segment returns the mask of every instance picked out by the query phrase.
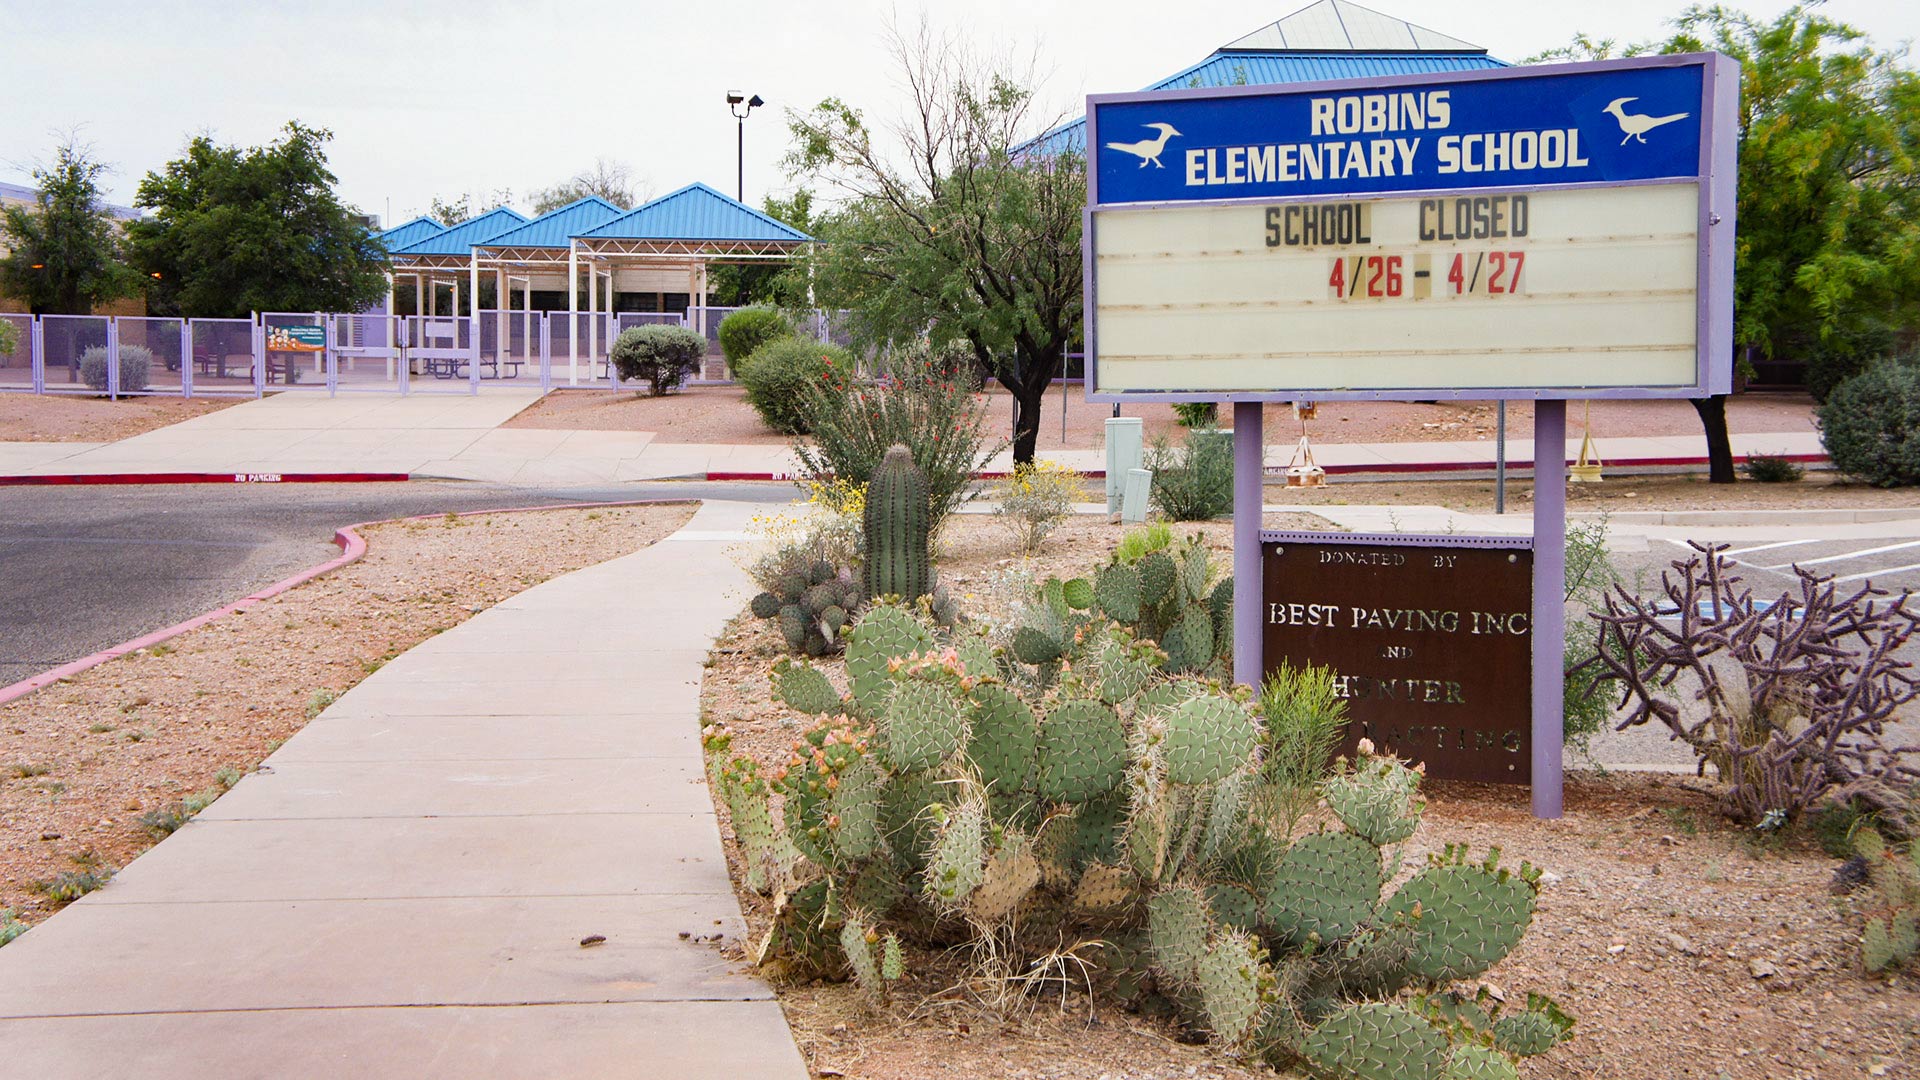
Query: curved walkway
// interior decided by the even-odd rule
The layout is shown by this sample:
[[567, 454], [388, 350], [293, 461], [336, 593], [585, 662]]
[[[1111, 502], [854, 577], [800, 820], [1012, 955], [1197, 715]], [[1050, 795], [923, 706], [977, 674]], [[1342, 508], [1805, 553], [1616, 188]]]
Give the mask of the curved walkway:
[[708, 644], [739, 606], [746, 580], [725, 555], [753, 508], [708, 502], [680, 533], [636, 553], [540, 585], [407, 652], [355, 687], [218, 802], [96, 891], [0, 951], [0, 1074], [53, 1078], [568, 1077], [797, 1078], [807, 1074], [771, 992], [702, 939], [743, 933], [702, 771], [698, 737], [699, 687]]

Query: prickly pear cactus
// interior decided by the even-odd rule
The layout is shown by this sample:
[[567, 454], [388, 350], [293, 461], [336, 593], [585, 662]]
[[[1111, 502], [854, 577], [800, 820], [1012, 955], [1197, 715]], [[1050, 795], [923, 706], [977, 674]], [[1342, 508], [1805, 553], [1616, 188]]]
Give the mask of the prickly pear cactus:
[[1264, 952], [1251, 934], [1235, 932], [1219, 935], [1205, 950], [1196, 966], [1195, 976], [1208, 1026], [1217, 1040], [1228, 1045], [1239, 1043], [1253, 1032], [1261, 1010], [1262, 959]]
[[1117, 621], [1129, 624], [1136, 622], [1141, 617], [1142, 585], [1140, 572], [1133, 567], [1122, 564], [1112, 564], [1098, 570], [1094, 582], [1094, 601], [1098, 610]]
[[1017, 833], [1009, 833], [997, 851], [987, 860], [980, 883], [968, 900], [968, 914], [984, 923], [993, 923], [1010, 916], [1041, 880], [1041, 870], [1028, 839]]
[[904, 607], [896, 604], [874, 604], [854, 625], [848, 637], [846, 664], [855, 707], [864, 716], [879, 717], [892, 687], [890, 666], [894, 660], [930, 650], [934, 640], [932, 631]]
[[1147, 900], [1148, 937], [1155, 963], [1166, 976], [1181, 984], [1192, 984], [1206, 952], [1210, 927], [1205, 894], [1198, 888], [1189, 884], [1165, 887]]
[[928, 864], [925, 876], [927, 897], [941, 907], [956, 910], [963, 908], [983, 879], [985, 871], [985, 815], [983, 805], [977, 801], [968, 801], [936, 815], [936, 819], [943, 816]]
[[775, 698], [798, 712], [810, 715], [822, 715], [841, 711], [844, 703], [824, 673], [803, 663], [794, 663], [791, 659], [783, 658], [773, 666], [773, 690]]
[[1423, 979], [1437, 983], [1479, 975], [1506, 956], [1521, 939], [1532, 918], [1537, 891], [1537, 873], [1525, 866], [1518, 873], [1497, 867], [1497, 848], [1484, 863], [1466, 863], [1464, 848], [1449, 846], [1445, 852], [1431, 857], [1432, 863], [1400, 888], [1382, 909], [1387, 917], [1411, 920], [1417, 932], [1410, 968]]
[[1526, 1010], [1504, 1014], [1492, 1023], [1490, 1030], [1495, 1046], [1508, 1054], [1524, 1057], [1542, 1054], [1569, 1037], [1573, 1022], [1549, 999], [1539, 994], [1529, 994]]
[[1453, 1046], [1449, 1054], [1442, 1080], [1518, 1080], [1518, 1071], [1512, 1060], [1497, 1051], [1477, 1044], [1464, 1043]]
[[1348, 829], [1381, 846], [1402, 842], [1410, 837], [1417, 828], [1424, 805], [1418, 794], [1421, 773], [1390, 756], [1363, 755], [1351, 768], [1344, 767], [1324, 783], [1323, 792], [1329, 807]]
[[1319, 1074], [1333, 1080], [1443, 1080], [1450, 1046], [1446, 1035], [1420, 1016], [1397, 1004], [1369, 1003], [1343, 1009], [1309, 1031], [1300, 1052]]
[[1033, 711], [1021, 697], [1002, 686], [989, 684], [974, 688], [968, 757], [990, 795], [1006, 795], [1030, 790], [1036, 769], [1038, 750], [1038, 724]]
[[884, 712], [886, 737], [884, 751], [889, 767], [896, 772], [914, 772], [934, 768], [959, 750], [967, 735], [967, 711], [962, 694], [949, 680], [903, 673], [888, 697]]

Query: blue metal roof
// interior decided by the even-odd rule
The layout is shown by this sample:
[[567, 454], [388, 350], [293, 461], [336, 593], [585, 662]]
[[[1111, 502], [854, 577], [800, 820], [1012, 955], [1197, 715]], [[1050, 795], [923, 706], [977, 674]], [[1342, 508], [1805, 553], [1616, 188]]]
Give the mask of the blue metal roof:
[[447, 227], [433, 218], [423, 215], [410, 221], [379, 233], [378, 238], [390, 252], [446, 231]]
[[[1483, 53], [1375, 53], [1353, 52], [1308, 54], [1276, 51], [1221, 51], [1194, 65], [1144, 89], [1148, 91], [1252, 85], [1270, 85], [1448, 72], [1509, 66]], [[1020, 146], [1015, 153], [1085, 153], [1085, 117], [1063, 125]]]
[[581, 238], [710, 241], [764, 241], [809, 243], [813, 238], [764, 213], [697, 182], [644, 204], [588, 231], [572, 234]]
[[476, 245], [490, 248], [525, 247], [550, 248], [567, 248], [570, 237], [597, 227], [626, 213], [621, 208], [602, 198], [590, 195], [537, 217], [524, 225], [510, 229]]
[[526, 217], [508, 207], [499, 207], [402, 248], [392, 251], [394, 255], [411, 256], [450, 255], [466, 256], [471, 254], [471, 248], [488, 240], [501, 233], [528, 223]]

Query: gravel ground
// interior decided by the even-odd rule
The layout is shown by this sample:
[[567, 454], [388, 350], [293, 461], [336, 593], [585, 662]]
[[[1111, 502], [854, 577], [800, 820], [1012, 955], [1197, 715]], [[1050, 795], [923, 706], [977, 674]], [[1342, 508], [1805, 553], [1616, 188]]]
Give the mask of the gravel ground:
[[122, 866], [155, 841], [138, 818], [214, 786], [220, 769], [249, 770], [333, 699], [410, 646], [550, 577], [630, 553], [671, 533], [692, 515], [689, 504], [625, 509], [552, 511], [397, 523], [368, 529], [369, 551], [361, 560], [253, 608], [0, 706], [0, 908], [15, 908], [28, 923], [44, 918], [60, 905], [33, 888], [62, 874]]
[[[661, 443], [717, 443], [784, 445], [789, 439], [766, 430], [737, 387], [696, 387], [662, 398], [577, 390], [554, 392], [508, 422], [506, 427], [652, 431]], [[1495, 404], [1329, 403], [1321, 405], [1311, 430], [1315, 439], [1341, 443], [1492, 440], [1495, 430]], [[1686, 401], [1605, 401], [1592, 404], [1593, 433], [1601, 437], [1700, 434], [1702, 424]], [[1104, 420], [1113, 413], [1111, 405], [1088, 403], [1080, 386], [1051, 390], [1044, 405], [1039, 444], [1041, 450], [1067, 448], [1094, 449], [1104, 445]], [[1732, 433], [1813, 431], [1812, 400], [1799, 393], [1750, 393], [1731, 398], [1727, 409]], [[1124, 405], [1123, 415], [1145, 417], [1148, 438], [1162, 434], [1179, 438], [1171, 405]], [[998, 435], [1012, 432], [1012, 397], [997, 386], [987, 394], [987, 430]], [[1291, 439], [1298, 431], [1289, 406], [1268, 406], [1265, 423], [1270, 439]], [[1513, 403], [1509, 408], [1508, 431], [1511, 438], [1531, 437], [1531, 403]], [[1577, 402], [1570, 408], [1569, 425], [1576, 434], [1583, 431], [1584, 406]], [[1063, 398], [1066, 406], [1066, 437], [1062, 439], [1061, 414]]]
[[[1527, 1078], [1773, 1080], [1906, 1075], [1920, 1055], [1920, 978], [1866, 979], [1857, 968], [1858, 912], [1825, 888], [1837, 862], [1797, 835], [1783, 843], [1761, 842], [1719, 817], [1701, 781], [1665, 776], [1570, 773], [1563, 820], [1533, 819], [1524, 788], [1430, 783], [1428, 814], [1408, 846], [1407, 871], [1449, 841], [1501, 847], [1506, 865], [1529, 861], [1551, 872], [1532, 931], [1519, 949], [1484, 980], [1514, 1001], [1530, 990], [1552, 994], [1578, 1021], [1575, 1042], [1521, 1066]], [[937, 1075], [965, 1078], [1240, 1077], [1269, 1074], [1177, 1042], [1178, 1033], [1160, 1023], [1052, 991], [1026, 1014], [1000, 1018], [977, 1006], [964, 954], [910, 951], [910, 980], [878, 1010], [845, 985], [814, 984], [777, 987], [803, 1053], [821, 1075], [897, 1080]], [[716, 643], [703, 689], [703, 716], [735, 731], [734, 747], [771, 769], [786, 757], [801, 719], [769, 701], [768, 667], [781, 654], [770, 623], [744, 616]], [[958, 517], [944, 542], [943, 573], [972, 614], [1004, 610], [995, 573], [1020, 564], [1009, 539], [990, 518]], [[1038, 574], [1079, 572], [1098, 561], [1122, 531], [1097, 518], [1067, 525], [1031, 568]], [[734, 879], [755, 940], [771, 918], [768, 901], [741, 887], [738, 863]], [[1224, 523], [1201, 528], [1216, 551], [1227, 550]], [[1304, 527], [1306, 515], [1273, 516], [1272, 527]]]
[[112, 442], [230, 407], [245, 398], [222, 398], [135, 397], [111, 400], [104, 397], [0, 393], [0, 441], [65, 442]]

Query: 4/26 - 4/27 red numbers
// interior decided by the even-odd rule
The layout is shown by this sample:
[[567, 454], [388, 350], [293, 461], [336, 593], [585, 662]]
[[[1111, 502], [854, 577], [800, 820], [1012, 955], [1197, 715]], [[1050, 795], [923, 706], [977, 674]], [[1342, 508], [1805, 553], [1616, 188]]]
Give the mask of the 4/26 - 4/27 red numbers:
[[1329, 298], [1343, 300], [1386, 300], [1470, 297], [1493, 298], [1515, 295], [1525, 291], [1526, 251], [1464, 251], [1429, 253], [1336, 256], [1329, 260], [1326, 284]]
[[1446, 279], [1450, 296], [1477, 295], [1496, 296], [1517, 294], [1523, 290], [1524, 251], [1492, 251], [1488, 252], [1456, 252], [1452, 257]]

